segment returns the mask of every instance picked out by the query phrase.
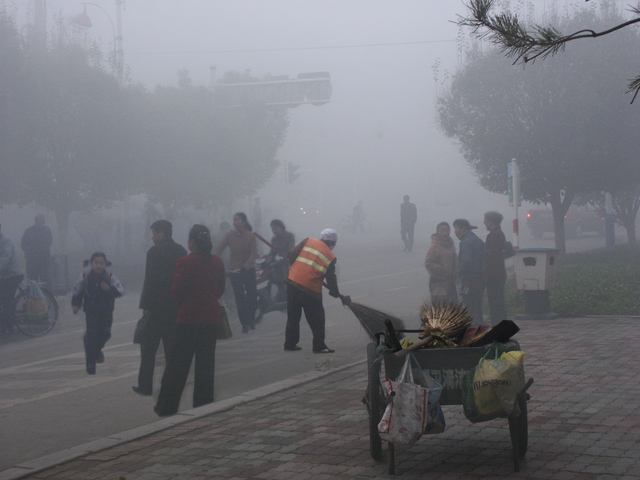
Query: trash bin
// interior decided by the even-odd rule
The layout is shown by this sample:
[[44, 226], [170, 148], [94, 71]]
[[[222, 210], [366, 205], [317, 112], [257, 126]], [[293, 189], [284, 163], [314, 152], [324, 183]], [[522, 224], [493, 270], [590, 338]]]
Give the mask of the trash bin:
[[549, 291], [555, 283], [556, 264], [560, 250], [547, 248], [516, 249], [514, 267], [516, 282], [516, 287], [524, 292], [525, 314], [518, 317], [527, 319], [558, 318], [557, 314], [550, 312], [550, 300]]
[[50, 268], [51, 286], [52, 292], [56, 295], [66, 295], [70, 289], [70, 285], [68, 269], [68, 259], [67, 255], [52, 255], [50, 259]]

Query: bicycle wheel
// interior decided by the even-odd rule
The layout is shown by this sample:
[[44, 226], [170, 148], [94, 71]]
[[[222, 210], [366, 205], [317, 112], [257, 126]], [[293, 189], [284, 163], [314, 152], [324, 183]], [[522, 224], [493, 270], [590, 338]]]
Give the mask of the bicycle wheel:
[[16, 301], [15, 323], [18, 330], [26, 336], [35, 337], [44, 335], [53, 329], [58, 319], [59, 309], [55, 296], [48, 290], [43, 288], [41, 289], [48, 307], [48, 315], [47, 320], [35, 322], [28, 322], [25, 317], [26, 301], [26, 294], [23, 292], [19, 292]]

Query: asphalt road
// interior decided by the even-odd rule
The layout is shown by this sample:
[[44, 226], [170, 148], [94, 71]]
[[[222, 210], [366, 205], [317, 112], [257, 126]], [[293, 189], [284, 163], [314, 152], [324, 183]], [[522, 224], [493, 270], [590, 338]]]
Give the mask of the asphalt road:
[[[140, 313], [138, 309], [139, 292], [130, 290], [123, 298], [117, 300], [111, 339], [104, 350], [106, 362], [99, 366], [95, 377], [85, 374], [83, 347], [84, 316], [71, 314], [69, 296], [59, 298], [61, 309], [59, 322], [51, 333], [41, 338], [27, 338], [17, 333], [0, 344], [0, 471], [16, 464], [102, 437], [154, 422], [157, 418], [152, 410], [165, 360], [158, 357], [153, 397], [139, 397], [130, 388], [136, 384], [140, 348], [132, 343], [133, 330]], [[269, 313], [253, 333], [241, 334], [237, 319], [231, 318], [234, 338], [217, 343], [215, 399], [220, 400], [314, 369], [330, 369], [363, 358], [369, 338], [351, 312], [335, 299], [325, 296], [327, 315], [327, 344], [336, 350], [335, 354], [319, 355], [311, 353], [311, 334], [304, 321], [301, 330], [301, 352], [283, 352], [285, 313]], [[343, 294], [351, 295], [353, 300], [379, 309], [406, 320], [409, 327], [418, 327], [418, 309], [427, 296], [428, 277], [423, 265], [428, 239], [417, 239], [413, 254], [403, 253], [399, 234], [377, 234], [356, 236], [342, 235], [337, 248], [339, 285]], [[601, 236], [568, 241], [568, 251], [586, 250], [601, 247], [605, 241]], [[553, 247], [553, 237], [537, 241], [524, 237], [521, 247]], [[181, 411], [191, 408], [192, 386], [189, 381], [182, 400]]]

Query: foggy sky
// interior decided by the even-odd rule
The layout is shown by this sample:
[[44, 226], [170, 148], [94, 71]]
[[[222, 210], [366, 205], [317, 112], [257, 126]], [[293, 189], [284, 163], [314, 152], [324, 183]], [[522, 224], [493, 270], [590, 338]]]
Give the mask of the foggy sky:
[[[436, 128], [434, 102], [438, 90], [431, 69], [439, 58], [442, 70], [454, 71], [458, 63], [456, 14], [465, 14], [462, 0], [325, 0], [126, 0], [122, 18], [125, 61], [130, 68], [132, 80], [149, 85], [176, 85], [178, 69], [187, 68], [195, 85], [209, 85], [211, 64], [217, 67], [218, 77], [228, 70], [249, 71], [258, 78], [266, 74], [295, 76], [302, 72], [329, 71], [334, 93], [330, 103], [321, 107], [303, 105], [289, 111], [291, 122], [286, 142], [277, 159], [301, 165], [301, 178], [285, 192], [284, 173], [281, 169], [260, 193], [264, 208], [290, 219], [298, 208], [322, 209], [330, 222], [350, 214], [354, 204], [361, 199], [372, 224], [396, 222], [403, 194], [409, 194], [418, 207], [423, 229], [433, 229], [438, 221], [464, 217], [480, 224], [484, 210], [495, 209], [511, 215], [505, 196], [484, 192], [452, 142]], [[106, 15], [90, 4], [86, 9], [94, 24], [88, 33], [100, 39], [105, 50], [113, 47], [113, 34]], [[48, 14], [76, 15], [83, 10], [80, 0], [47, 0]], [[116, 16], [115, 0], [93, 0], [107, 11], [115, 23]], [[29, 20], [25, 10], [28, 0], [21, 0], [19, 24]], [[540, 10], [555, 2], [540, 0], [533, 2]], [[568, 8], [576, 1], [559, 1], [560, 8]]]

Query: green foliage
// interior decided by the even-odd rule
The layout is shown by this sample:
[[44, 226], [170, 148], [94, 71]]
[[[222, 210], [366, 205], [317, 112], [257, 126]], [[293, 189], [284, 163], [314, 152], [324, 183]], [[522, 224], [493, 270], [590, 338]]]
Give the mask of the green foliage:
[[[522, 194], [524, 199], [536, 203], [551, 203], [556, 221], [556, 247], [564, 249], [563, 219], [575, 195], [603, 191], [613, 191], [631, 181], [638, 182], [637, 153], [639, 147], [637, 132], [640, 121], [640, 111], [631, 108], [615, 89], [621, 74], [632, 75], [635, 61], [640, 61], [640, 38], [628, 29], [591, 45], [576, 43], [567, 48], [564, 55], [522, 69], [513, 67], [512, 62], [494, 51], [469, 50], [465, 62], [453, 76], [448, 89], [438, 99], [438, 121], [445, 134], [456, 139], [465, 158], [477, 175], [482, 186], [492, 192], [507, 193], [506, 166], [514, 157], [521, 167]], [[558, 20], [562, 28], [570, 29], [580, 25], [598, 26], [616, 18], [614, 14], [597, 15], [590, 11], [579, 11], [575, 15]]]
[[206, 88], [193, 86], [187, 72], [181, 70], [178, 88], [159, 86], [151, 93], [140, 89], [136, 92], [137, 120], [140, 142], [136, 164], [136, 174], [141, 192], [146, 193], [152, 203], [161, 203], [166, 218], [172, 218], [178, 209], [188, 206], [205, 207], [229, 203], [234, 200], [253, 193], [267, 181], [277, 168], [276, 152], [283, 142], [288, 125], [287, 109], [256, 105], [244, 108], [222, 109], [215, 107], [212, 93]]
[[[555, 286], [550, 290], [551, 310], [565, 317], [572, 317], [588, 315], [640, 315], [640, 250], [636, 247], [619, 247], [612, 249], [606, 249], [567, 255], [563, 257], [557, 269]], [[506, 288], [507, 311], [514, 313], [523, 313], [524, 304], [523, 291], [516, 292], [511, 279]]]

